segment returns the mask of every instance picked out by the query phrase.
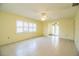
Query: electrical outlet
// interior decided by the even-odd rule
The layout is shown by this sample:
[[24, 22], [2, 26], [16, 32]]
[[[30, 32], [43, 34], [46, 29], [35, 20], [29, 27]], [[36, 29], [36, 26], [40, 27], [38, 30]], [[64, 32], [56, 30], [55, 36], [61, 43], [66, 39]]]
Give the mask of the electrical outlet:
[[7, 38], [10, 39], [10, 37]]

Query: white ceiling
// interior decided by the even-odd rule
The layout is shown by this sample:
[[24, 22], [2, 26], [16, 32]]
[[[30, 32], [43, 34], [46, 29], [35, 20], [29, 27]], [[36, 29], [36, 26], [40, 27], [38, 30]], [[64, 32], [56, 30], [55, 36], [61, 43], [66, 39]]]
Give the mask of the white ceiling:
[[17, 14], [31, 18], [39, 20], [41, 19], [41, 13], [44, 12], [47, 14], [48, 18], [46, 19], [51, 20], [55, 19], [66, 18], [73, 17], [75, 14], [77, 10], [78, 6], [74, 7], [72, 7], [72, 3], [3, 3], [5, 4], [0, 4], [1, 6], [1, 10], [4, 11], [13, 13]]

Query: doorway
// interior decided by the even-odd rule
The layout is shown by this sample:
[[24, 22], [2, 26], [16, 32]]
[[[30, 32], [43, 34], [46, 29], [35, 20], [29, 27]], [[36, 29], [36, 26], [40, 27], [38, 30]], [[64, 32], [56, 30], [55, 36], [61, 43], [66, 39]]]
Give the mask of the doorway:
[[53, 24], [52, 25], [52, 33], [54, 36], [58, 36], [59, 34], [59, 24], [57, 23]]

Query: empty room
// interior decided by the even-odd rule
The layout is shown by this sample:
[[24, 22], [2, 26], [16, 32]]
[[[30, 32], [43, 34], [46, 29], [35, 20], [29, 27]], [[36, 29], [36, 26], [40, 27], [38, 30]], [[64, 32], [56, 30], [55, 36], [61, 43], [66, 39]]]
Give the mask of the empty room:
[[79, 56], [79, 3], [0, 3], [0, 56]]

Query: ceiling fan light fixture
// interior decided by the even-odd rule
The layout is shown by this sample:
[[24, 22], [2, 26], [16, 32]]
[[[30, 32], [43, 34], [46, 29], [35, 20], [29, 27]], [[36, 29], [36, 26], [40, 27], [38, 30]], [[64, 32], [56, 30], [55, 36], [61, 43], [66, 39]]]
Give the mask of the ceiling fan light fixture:
[[47, 20], [45, 18], [41, 18], [42, 22], [43, 21]]
[[41, 20], [44, 21], [45, 21], [47, 17], [46, 13], [42, 13], [41, 16], [42, 16]]

